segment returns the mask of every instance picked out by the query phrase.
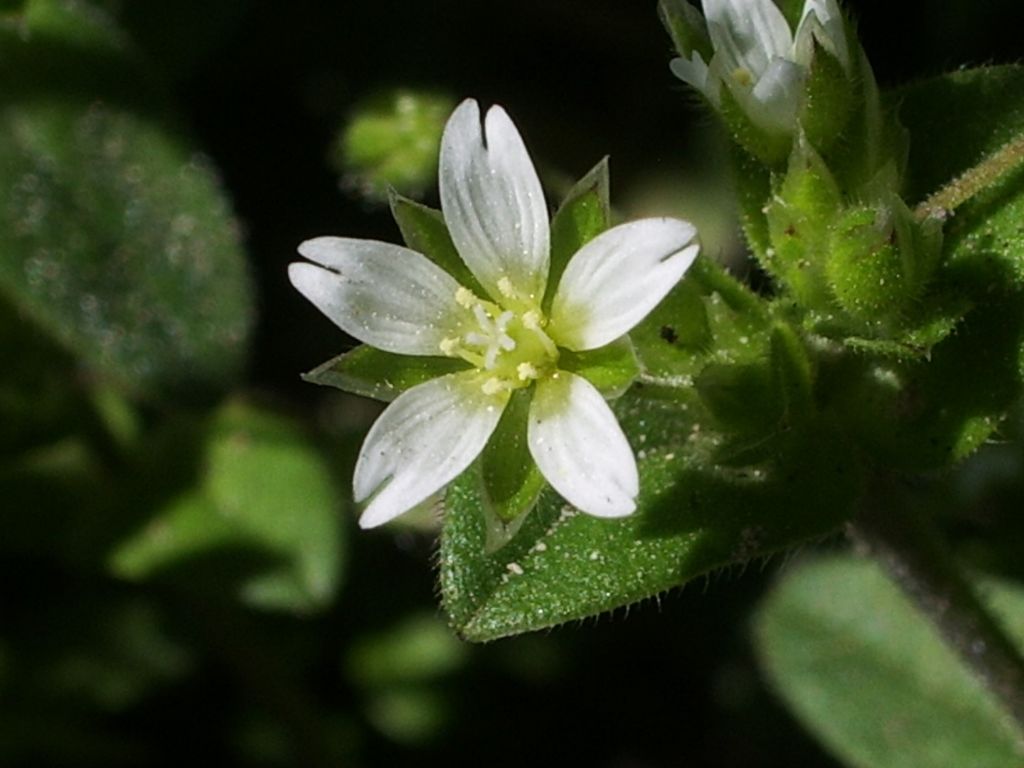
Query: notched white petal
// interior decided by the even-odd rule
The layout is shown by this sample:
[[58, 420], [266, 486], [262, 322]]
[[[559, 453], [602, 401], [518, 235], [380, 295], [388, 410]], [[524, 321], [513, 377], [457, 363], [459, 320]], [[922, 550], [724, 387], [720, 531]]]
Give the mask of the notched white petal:
[[552, 304], [548, 333], [560, 346], [577, 351], [599, 348], [626, 333], [646, 316], [664, 297], [692, 264], [699, 250], [693, 225], [677, 219], [653, 218], [623, 224], [606, 231], [588, 243], [572, 257], [562, 276]]
[[675, 76], [697, 89], [717, 107], [720, 101], [717, 80], [711, 77], [708, 66], [697, 51], [693, 51], [689, 59], [682, 57], [675, 58], [670, 63], [670, 69]]
[[836, 56], [844, 67], [849, 71], [850, 65], [849, 49], [846, 38], [844, 20], [836, 0], [806, 0], [795, 36], [795, 47], [799, 61], [805, 64], [810, 62], [811, 46], [812, 38], [816, 38], [829, 52]]
[[709, 32], [715, 52], [725, 57], [728, 70], [745, 69], [755, 80], [765, 71], [772, 57], [783, 57], [789, 55], [793, 40], [792, 32], [782, 13], [772, 0], [704, 0], [704, 7]]
[[293, 285], [320, 310], [351, 336], [385, 351], [414, 355], [440, 355], [440, 343], [447, 337], [457, 335], [464, 312], [454, 301], [459, 285], [453, 278], [422, 255], [409, 249], [377, 241], [332, 237], [321, 237], [301, 243], [299, 253], [317, 264], [294, 263], [289, 266], [289, 277]]
[[455, 111], [447, 123], [442, 140], [439, 173], [440, 198], [445, 219], [456, 248], [468, 267], [494, 299], [501, 300], [500, 281], [504, 278], [520, 293], [540, 301], [546, 284], [549, 261], [549, 224], [547, 208], [537, 174], [517, 129], [501, 106], [491, 107], [481, 125], [479, 108], [475, 100], [465, 100]]
[[500, 419], [507, 397], [484, 395], [473, 373], [456, 373], [437, 378], [407, 390], [392, 402], [372, 427], [360, 451], [354, 475], [354, 498], [361, 503], [373, 497], [360, 518], [360, 527], [369, 528], [383, 524], [411, 509], [445, 486], [466, 469], [481, 452]]
[[639, 490], [639, 478], [633, 453], [611, 410], [600, 394], [588, 381], [574, 374], [560, 371], [557, 375], [538, 382], [529, 413], [528, 444], [532, 457], [545, 478], [560, 495], [583, 512], [600, 517], [621, 517], [631, 514], [636, 508], [635, 500]]

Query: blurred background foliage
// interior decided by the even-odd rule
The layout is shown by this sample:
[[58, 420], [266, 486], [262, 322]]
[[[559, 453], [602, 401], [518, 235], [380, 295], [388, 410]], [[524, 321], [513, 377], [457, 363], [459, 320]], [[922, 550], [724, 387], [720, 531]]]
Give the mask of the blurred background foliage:
[[[697, 222], [708, 254], [747, 272], [731, 204], [723, 141], [666, 69], [671, 50], [651, 3], [593, 0], [483, 4], [467, 2], [198, 0], [156, 3], [127, 0], [7, 0], [0, 5], [0, 598], [0, 765], [171, 766], [202, 757], [228, 765], [523, 765], [544, 757], [604, 766], [826, 766], [836, 764], [776, 701], [759, 674], [750, 632], [751, 607], [776, 578], [774, 565], [721, 574], [664, 599], [577, 626], [476, 647], [455, 639], [436, 606], [433, 533], [429, 519], [356, 536], [348, 490], [354, 456], [378, 406], [301, 382], [298, 375], [352, 345], [288, 285], [284, 271], [301, 240], [325, 233], [398, 240], [383, 200], [388, 186], [435, 204], [437, 140], [450, 107], [466, 95], [507, 107], [524, 134], [553, 201], [603, 155], [611, 155], [613, 203], [622, 217], [673, 213]], [[961, 65], [1016, 60], [1022, 54], [1014, 0], [882, 3], [848, 2], [881, 82], [891, 86]], [[1018, 439], [981, 452], [930, 496], [970, 562], [1019, 577], [1024, 456]], [[787, 603], [783, 594], [757, 620], [769, 674], [799, 658], [777, 634]], [[1006, 439], [1021, 436], [1017, 420], [1004, 429]]]

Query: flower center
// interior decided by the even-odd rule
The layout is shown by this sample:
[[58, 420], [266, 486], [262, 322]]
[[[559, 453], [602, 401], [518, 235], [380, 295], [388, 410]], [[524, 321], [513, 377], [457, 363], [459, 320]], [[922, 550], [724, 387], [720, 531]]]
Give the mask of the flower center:
[[473, 365], [481, 373], [481, 386], [485, 394], [492, 395], [524, 387], [554, 369], [558, 356], [557, 347], [544, 330], [546, 320], [538, 309], [516, 301], [514, 310], [505, 309], [492, 302], [480, 299], [468, 289], [461, 287], [456, 292], [455, 301], [470, 313], [461, 336], [444, 338], [439, 347], [445, 356], [462, 358]]

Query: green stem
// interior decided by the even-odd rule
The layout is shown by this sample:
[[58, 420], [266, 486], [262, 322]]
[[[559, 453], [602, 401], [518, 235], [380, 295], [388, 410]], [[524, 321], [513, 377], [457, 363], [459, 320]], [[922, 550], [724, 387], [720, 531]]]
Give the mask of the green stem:
[[879, 481], [867, 496], [850, 528], [850, 533], [885, 569], [889, 575], [931, 621], [949, 645], [997, 698], [1016, 723], [1024, 744], [1024, 658], [980, 600], [956, 563], [951, 552], [934, 525], [907, 503], [901, 488], [891, 479]]
[[943, 218], [967, 201], [999, 182], [1005, 176], [1024, 165], [1024, 133], [1011, 140], [1002, 147], [922, 202], [916, 209], [915, 214], [919, 220], [930, 218]]

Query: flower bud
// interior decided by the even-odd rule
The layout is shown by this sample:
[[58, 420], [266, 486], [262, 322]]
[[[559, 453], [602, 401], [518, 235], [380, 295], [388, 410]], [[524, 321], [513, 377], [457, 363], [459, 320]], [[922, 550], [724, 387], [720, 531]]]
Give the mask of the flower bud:
[[808, 118], [812, 125], [812, 140], [833, 140], [850, 114], [854, 79], [845, 21], [835, 0], [805, 0], [795, 32], [773, 0], [703, 0], [705, 18], [683, 0], [662, 0], [660, 14], [681, 56], [670, 64], [675, 75], [700, 91], [719, 112], [736, 141], [763, 162], [773, 165], [784, 161], [789, 144], [801, 121]]
[[833, 294], [840, 305], [851, 317], [872, 325], [889, 325], [899, 320], [922, 294], [936, 263], [941, 247], [941, 229], [933, 222], [917, 223], [912, 213], [899, 198], [894, 195], [885, 204], [852, 206], [840, 218], [831, 233], [826, 271]]

